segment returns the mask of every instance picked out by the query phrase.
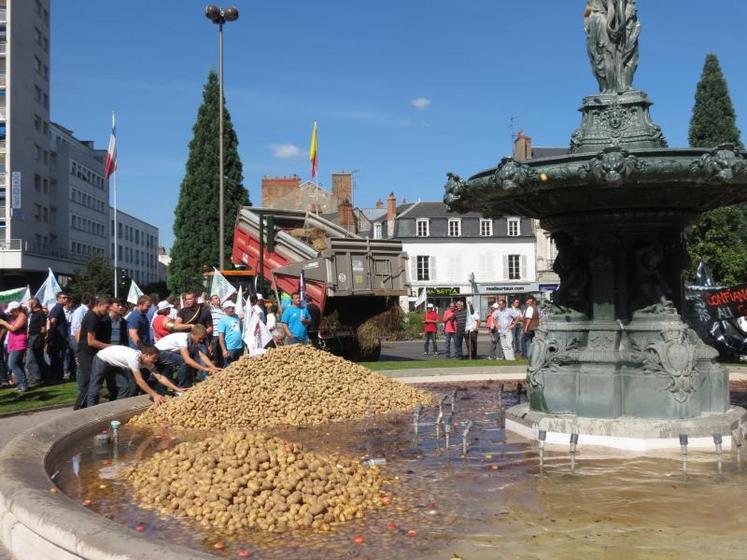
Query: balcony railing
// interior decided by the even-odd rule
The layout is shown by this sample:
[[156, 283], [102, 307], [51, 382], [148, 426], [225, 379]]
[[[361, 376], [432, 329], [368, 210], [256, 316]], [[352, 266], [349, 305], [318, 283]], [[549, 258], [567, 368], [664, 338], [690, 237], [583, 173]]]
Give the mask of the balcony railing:
[[0, 172], [0, 187], [5, 187], [7, 182], [7, 173], [3, 172]]
[[0, 120], [5, 120], [7, 115], [7, 111], [5, 107], [0, 107]]
[[26, 242], [24, 245], [24, 252], [40, 256], [78, 262], [84, 262], [89, 256], [72, 252], [64, 248], [60, 248], [49, 244], [40, 244], [32, 242]]
[[22, 239], [11, 239], [10, 241], [0, 240], [0, 251], [22, 251]]
[[6, 55], [7, 53], [7, 42], [0, 40], [0, 55]]
[[7, 23], [7, 8], [3, 8], [1, 9], [0, 10], [0, 23]]
[[5, 87], [6, 85], [6, 74], [1, 74], [0, 77], [0, 87]]
[[3, 138], [1, 141], [0, 139], [0, 152], [6, 152], [6, 142]]

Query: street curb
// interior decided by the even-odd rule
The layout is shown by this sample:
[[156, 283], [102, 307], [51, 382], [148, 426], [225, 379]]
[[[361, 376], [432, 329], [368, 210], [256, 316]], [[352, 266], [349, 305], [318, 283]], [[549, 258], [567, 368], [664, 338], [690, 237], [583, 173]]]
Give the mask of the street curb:
[[48, 469], [60, 456], [71, 442], [96, 433], [112, 419], [124, 420], [149, 406], [149, 398], [144, 396], [104, 404], [80, 411], [73, 411], [23, 432], [8, 443], [0, 453], [0, 509], [0, 540], [12, 557], [21, 560], [209, 560], [215, 557], [183, 547], [143, 536], [131, 529], [88, 510], [62, 493], [51, 493], [50, 488], [54, 486], [48, 475]]

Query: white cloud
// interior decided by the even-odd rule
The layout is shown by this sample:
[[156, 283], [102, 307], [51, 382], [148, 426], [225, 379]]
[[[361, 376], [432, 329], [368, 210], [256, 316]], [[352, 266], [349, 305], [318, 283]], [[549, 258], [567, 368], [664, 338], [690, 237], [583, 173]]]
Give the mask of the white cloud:
[[419, 110], [425, 110], [432, 104], [432, 100], [428, 98], [421, 97], [414, 99], [410, 102], [411, 106]]
[[302, 157], [304, 154], [303, 150], [299, 147], [291, 143], [286, 143], [284, 144], [270, 144], [270, 147], [275, 157], [281, 159], [294, 159]]

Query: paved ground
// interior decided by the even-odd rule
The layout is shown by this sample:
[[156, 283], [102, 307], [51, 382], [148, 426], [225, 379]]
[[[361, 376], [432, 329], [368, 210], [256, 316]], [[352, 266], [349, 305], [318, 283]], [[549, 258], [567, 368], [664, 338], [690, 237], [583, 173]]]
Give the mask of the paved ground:
[[[419, 340], [414, 341], [392, 342], [384, 342], [382, 345], [382, 353], [380, 359], [385, 361], [414, 360], [433, 359], [432, 355], [427, 357], [423, 356], [424, 342]], [[489, 356], [490, 341], [489, 334], [478, 336], [478, 358], [485, 359]], [[436, 342], [440, 353], [443, 353], [445, 347], [443, 337]]]

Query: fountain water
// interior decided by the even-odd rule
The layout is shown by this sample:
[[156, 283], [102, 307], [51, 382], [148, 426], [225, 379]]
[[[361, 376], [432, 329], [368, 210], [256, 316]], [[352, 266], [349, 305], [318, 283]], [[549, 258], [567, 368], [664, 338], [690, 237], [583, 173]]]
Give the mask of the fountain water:
[[[716, 362], [717, 351], [703, 343], [681, 318], [683, 303], [682, 272], [688, 260], [682, 232], [705, 211], [747, 201], [747, 153], [731, 145], [694, 149], [669, 149], [660, 128], [652, 121], [649, 111], [652, 104], [644, 92], [632, 87], [638, 59], [640, 25], [635, 0], [620, 0], [623, 9], [608, 12], [607, 3], [595, 2], [586, 14], [589, 53], [601, 93], [583, 99], [581, 127], [572, 135], [569, 155], [519, 161], [507, 156], [495, 167], [464, 180], [450, 173], [444, 200], [453, 212], [477, 211], [490, 218], [516, 214], [540, 220], [541, 228], [550, 232], [559, 252], [552, 268], [560, 276], [560, 287], [544, 310], [544, 318], [531, 347], [528, 371], [528, 403], [508, 410], [507, 428], [531, 438], [531, 425], [541, 424], [554, 434], [567, 436], [577, 425], [585, 443], [642, 451], [676, 447], [676, 435], [687, 429], [695, 446], [709, 447], [713, 432], [728, 434], [747, 417], [746, 410], [728, 405], [728, 371]], [[612, 34], [606, 21], [621, 17]]]

